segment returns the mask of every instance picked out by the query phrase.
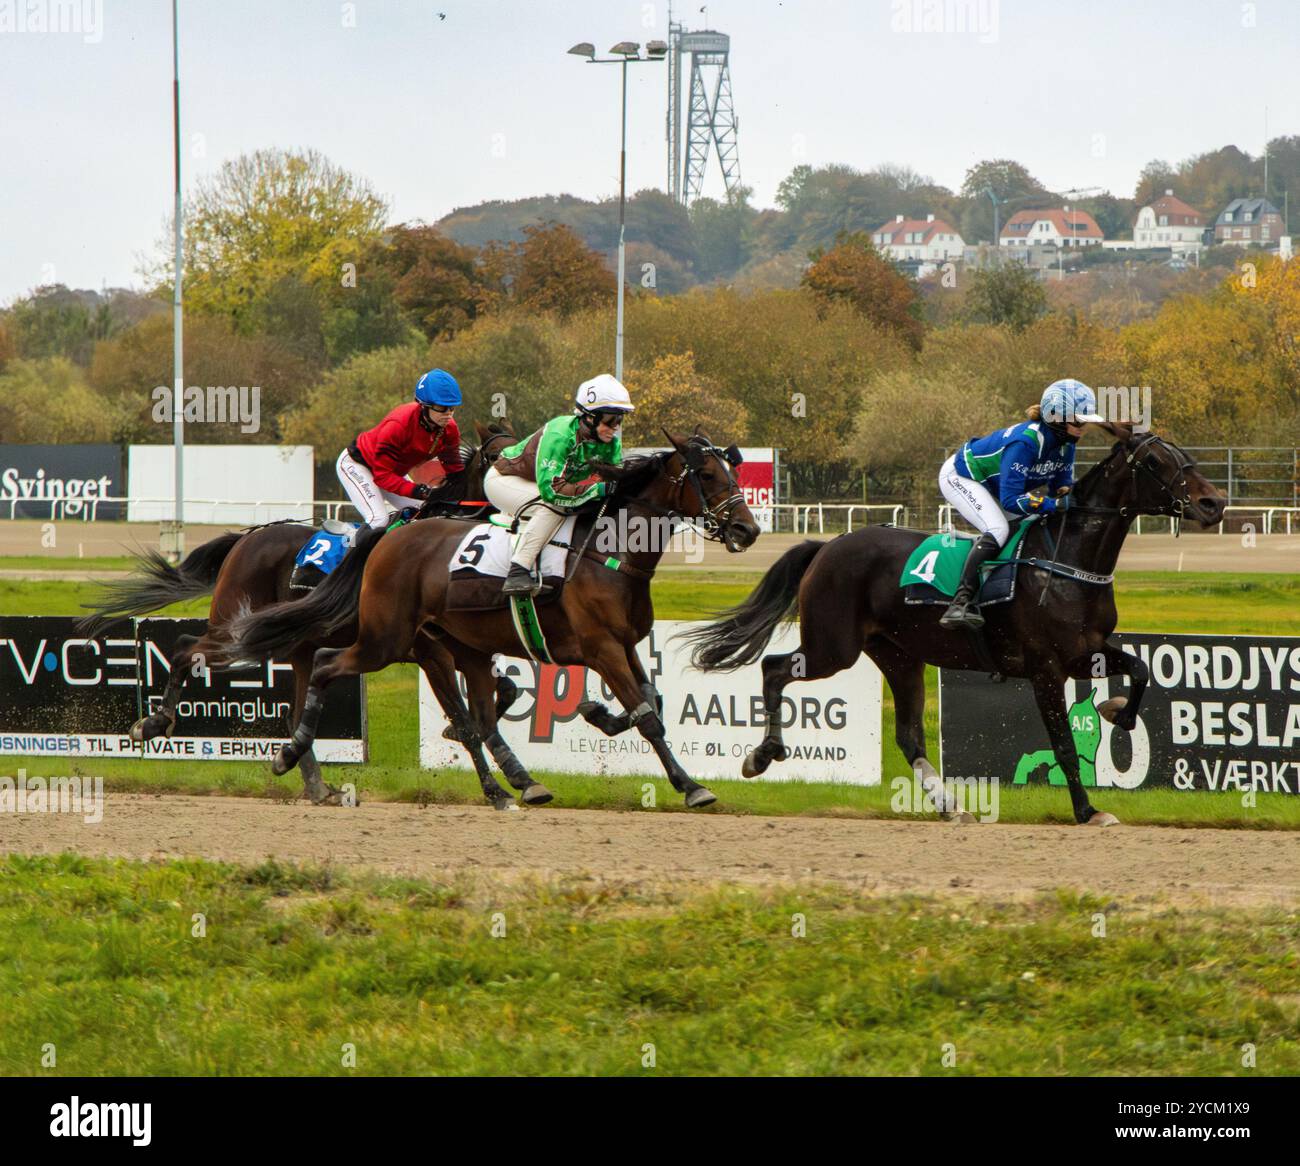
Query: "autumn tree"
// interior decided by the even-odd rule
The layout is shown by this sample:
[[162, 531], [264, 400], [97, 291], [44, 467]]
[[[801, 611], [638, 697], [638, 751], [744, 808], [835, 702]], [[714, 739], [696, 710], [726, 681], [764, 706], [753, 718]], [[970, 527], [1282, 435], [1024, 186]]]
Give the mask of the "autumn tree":
[[[184, 207], [185, 296], [191, 309], [225, 316], [237, 330], [246, 331], [254, 324], [256, 305], [288, 277], [321, 292], [328, 302], [328, 292], [345, 286], [350, 274], [346, 264], [356, 263], [363, 245], [380, 234], [387, 206], [366, 181], [342, 169], [314, 150], [299, 152], [267, 148], [226, 162], [216, 174], [202, 180]], [[170, 279], [170, 237], [161, 248], [153, 273], [165, 287]]]
[[483, 307], [484, 289], [475, 249], [455, 243], [435, 227], [417, 223], [397, 225], [369, 248], [366, 261], [376, 263], [391, 279], [392, 295], [398, 306], [430, 341], [446, 338], [472, 323]]
[[963, 316], [970, 322], [1007, 326], [1019, 332], [1047, 312], [1047, 297], [1038, 275], [1024, 264], [1011, 261], [997, 265], [967, 271], [963, 306]]
[[697, 372], [693, 352], [658, 357], [649, 369], [629, 371], [625, 379], [637, 409], [624, 423], [624, 445], [658, 447], [664, 444], [664, 430], [692, 432], [697, 425], [715, 441], [741, 443], [748, 435], [748, 410], [734, 395], [726, 393], [717, 381]]
[[802, 284], [822, 304], [843, 300], [874, 323], [894, 331], [916, 350], [920, 348], [924, 330], [917, 293], [913, 283], [875, 249], [868, 236], [860, 232], [840, 237], [834, 247], [825, 252], [815, 251], [810, 255], [811, 265], [803, 275]]
[[497, 307], [507, 304], [531, 312], [554, 312], [562, 318], [587, 308], [610, 303], [616, 290], [616, 277], [606, 268], [603, 256], [587, 247], [569, 227], [556, 223], [526, 226], [522, 243], [490, 244], [482, 250], [480, 261], [487, 305]]

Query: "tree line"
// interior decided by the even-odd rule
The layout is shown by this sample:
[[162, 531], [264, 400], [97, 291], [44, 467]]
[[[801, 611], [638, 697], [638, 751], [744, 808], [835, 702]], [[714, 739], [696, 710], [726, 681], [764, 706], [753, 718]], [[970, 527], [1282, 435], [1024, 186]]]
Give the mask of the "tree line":
[[[1050, 380], [1070, 374], [1095, 385], [1150, 385], [1157, 427], [1185, 444], [1277, 444], [1300, 433], [1300, 265], [1237, 249], [1198, 271], [1148, 273], [1120, 267], [1045, 282], [1016, 264], [978, 270], [946, 269], [918, 283], [877, 252], [865, 233], [841, 230], [807, 252], [789, 287], [709, 286], [672, 293], [629, 272], [624, 375], [639, 405], [625, 436], [629, 444], [661, 444], [662, 429], [701, 426], [718, 441], [779, 446], [801, 497], [905, 500], [930, 488], [942, 453], [967, 437], [1017, 420]], [[266, 151], [232, 163], [195, 193], [186, 209], [186, 384], [260, 386], [264, 427], [250, 439], [230, 423], [194, 426], [190, 441], [309, 442], [322, 463], [409, 394], [420, 372], [434, 365], [451, 369], [466, 390], [465, 423], [507, 417], [522, 434], [569, 406], [575, 385], [612, 365], [615, 282], [606, 259], [561, 222], [532, 223], [515, 239], [457, 242], [433, 225], [387, 223], [386, 207], [365, 182], [313, 154]], [[154, 420], [152, 389], [172, 383], [171, 293], [165, 243], [161, 243], [147, 292], [92, 293], [40, 288], [0, 313], [0, 429], [8, 442], [170, 441], [170, 427]]]

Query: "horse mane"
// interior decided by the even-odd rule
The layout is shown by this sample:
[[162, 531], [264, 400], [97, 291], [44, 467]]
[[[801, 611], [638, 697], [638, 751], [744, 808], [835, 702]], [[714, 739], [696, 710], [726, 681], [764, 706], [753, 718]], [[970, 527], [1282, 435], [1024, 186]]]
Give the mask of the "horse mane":
[[614, 495], [615, 502], [621, 497], [625, 499], [636, 497], [646, 490], [662, 473], [664, 467], [675, 451], [668, 450], [629, 458], [620, 467], [612, 467], [612, 472], [608, 474], [609, 480], [617, 483], [617, 490]]

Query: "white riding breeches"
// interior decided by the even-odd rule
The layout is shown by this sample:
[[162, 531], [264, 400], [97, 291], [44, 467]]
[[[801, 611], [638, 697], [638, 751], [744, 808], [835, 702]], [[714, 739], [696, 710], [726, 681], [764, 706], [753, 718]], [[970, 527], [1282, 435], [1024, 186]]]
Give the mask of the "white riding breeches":
[[[526, 522], [522, 524], [522, 533], [518, 536], [511, 557], [513, 563], [532, 569], [542, 550], [562, 525], [568, 514], [543, 503], [528, 508]], [[489, 501], [504, 514], [514, 517], [526, 504], [540, 500], [540, 492], [535, 482], [520, 476], [500, 474], [493, 466], [484, 477], [484, 491]]]
[[955, 454], [946, 460], [939, 473], [939, 486], [943, 495], [966, 521], [982, 533], [993, 534], [1000, 547], [1005, 545], [1009, 536], [1009, 525], [1008, 516], [992, 493], [981, 484], [958, 474], [955, 467]]
[[337, 474], [348, 496], [366, 524], [373, 528], [386, 526], [391, 518], [391, 513], [418, 504], [416, 500], [383, 490], [376, 484], [372, 473], [366, 466], [359, 462], [345, 449], [336, 461]]

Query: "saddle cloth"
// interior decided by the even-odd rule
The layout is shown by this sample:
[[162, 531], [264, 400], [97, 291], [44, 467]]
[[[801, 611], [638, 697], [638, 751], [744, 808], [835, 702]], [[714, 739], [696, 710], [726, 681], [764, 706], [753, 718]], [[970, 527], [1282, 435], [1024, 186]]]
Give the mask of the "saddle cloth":
[[[959, 584], [962, 570], [975, 537], [963, 534], [934, 534], [922, 541], [910, 554], [899, 579], [906, 604], [949, 604]], [[982, 605], [1006, 602], [1014, 598], [1018, 570], [1013, 563], [1020, 558], [1023, 536], [1037, 516], [1033, 516], [1020, 523], [996, 558], [983, 566], [977, 601]]]
[[[493, 523], [474, 526], [461, 540], [449, 563], [450, 576], [447, 597], [447, 610], [491, 610], [505, 607], [509, 598], [502, 593], [501, 584], [510, 569], [510, 557], [515, 537], [506, 529]], [[557, 597], [563, 585], [569, 549], [565, 544], [571, 544], [577, 516], [569, 515], [540, 555], [540, 571], [544, 585], [550, 589], [535, 598], [535, 603], [544, 604]]]
[[358, 524], [331, 523], [329, 528], [316, 529], [295, 557], [295, 567], [314, 568], [323, 576], [329, 575], [338, 565], [352, 545]]

